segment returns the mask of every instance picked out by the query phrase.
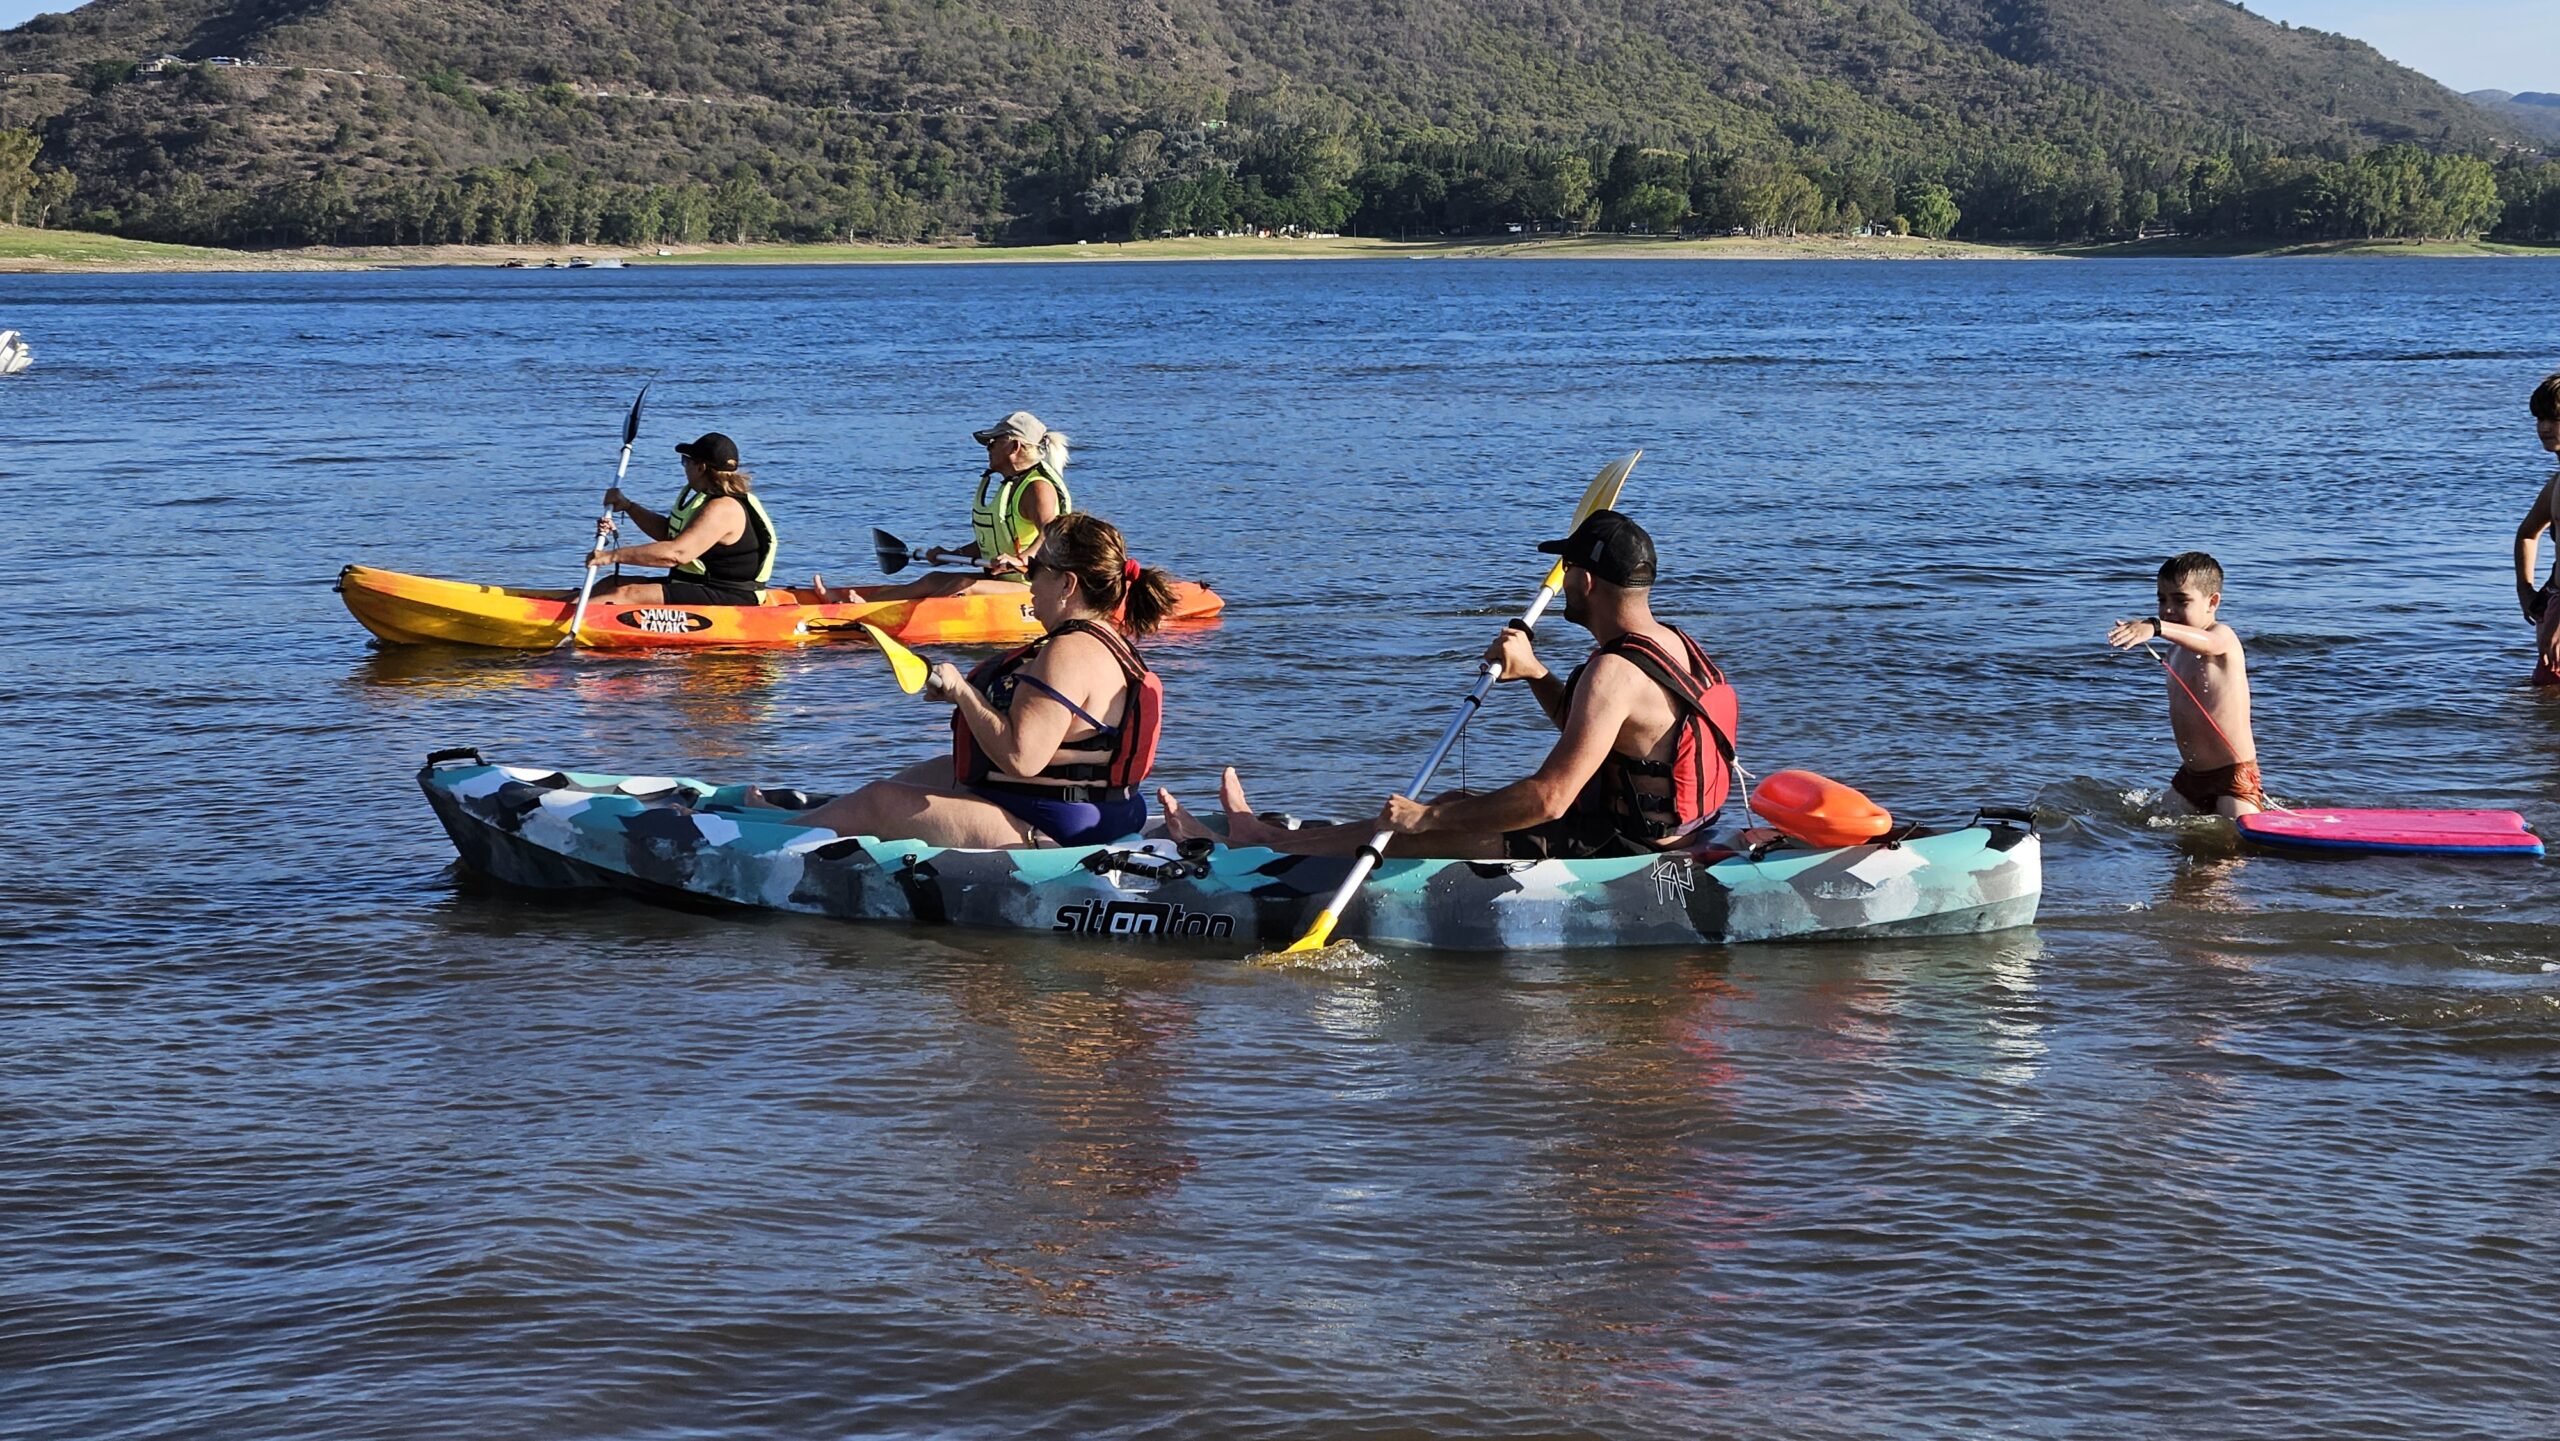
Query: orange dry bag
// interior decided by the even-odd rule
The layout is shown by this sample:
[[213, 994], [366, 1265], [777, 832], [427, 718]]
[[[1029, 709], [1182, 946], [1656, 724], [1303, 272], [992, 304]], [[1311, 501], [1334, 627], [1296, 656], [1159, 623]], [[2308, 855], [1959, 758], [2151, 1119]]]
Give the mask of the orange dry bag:
[[1871, 841], [1891, 830], [1891, 815], [1856, 789], [1805, 770], [1783, 770], [1763, 778], [1750, 795], [1749, 808], [1785, 836], [1811, 846], [1827, 848], [1857, 845]]

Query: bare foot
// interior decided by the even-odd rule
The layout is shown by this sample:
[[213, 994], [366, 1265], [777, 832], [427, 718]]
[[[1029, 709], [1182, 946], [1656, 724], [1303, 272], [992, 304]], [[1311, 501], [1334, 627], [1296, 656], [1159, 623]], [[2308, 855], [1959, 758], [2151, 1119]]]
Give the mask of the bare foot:
[[1288, 830], [1262, 821], [1251, 808], [1237, 771], [1231, 766], [1223, 772], [1220, 792], [1221, 802], [1227, 821], [1227, 838], [1230, 845], [1240, 847], [1272, 844], [1274, 838], [1288, 835]]
[[1160, 787], [1156, 793], [1163, 820], [1166, 835], [1178, 842], [1200, 839], [1215, 841], [1220, 839], [1186, 809], [1168, 789]]

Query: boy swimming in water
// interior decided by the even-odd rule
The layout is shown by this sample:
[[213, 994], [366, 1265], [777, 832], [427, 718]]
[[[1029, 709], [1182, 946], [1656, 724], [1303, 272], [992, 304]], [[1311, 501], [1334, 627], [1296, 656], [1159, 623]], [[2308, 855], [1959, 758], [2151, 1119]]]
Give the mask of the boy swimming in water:
[[[2560, 567], [2555, 567], [2552, 582], [2536, 588], [2535, 580], [2538, 539], [2560, 519], [2560, 474], [2556, 474], [2544, 485], [2517, 529], [2514, 546], [2515, 574], [2519, 602], [2527, 619], [2535, 624], [2537, 662], [2533, 680], [2540, 685], [2560, 685], [2560, 605], [2551, 604], [2555, 590], [2560, 590]], [[2544, 379], [2528, 399], [2542, 448], [2560, 458], [2560, 373]]]
[[2211, 555], [2189, 551], [2169, 559], [2158, 571], [2158, 612], [2155, 616], [2116, 622], [2107, 635], [2110, 645], [2125, 650], [2161, 638], [2174, 646], [2168, 661], [2170, 719], [2183, 763], [2171, 786], [2199, 812], [2234, 817], [2256, 813], [2270, 804], [2263, 789], [2250, 720], [2250, 695], [2242, 646], [2234, 630], [2216, 620], [2225, 575]]

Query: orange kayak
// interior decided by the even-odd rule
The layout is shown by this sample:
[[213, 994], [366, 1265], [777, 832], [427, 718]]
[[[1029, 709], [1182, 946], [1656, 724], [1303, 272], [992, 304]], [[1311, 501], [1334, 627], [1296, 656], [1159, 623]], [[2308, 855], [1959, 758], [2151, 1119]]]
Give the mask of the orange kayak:
[[[972, 595], [900, 601], [825, 603], [807, 589], [767, 588], [767, 604], [756, 606], [662, 604], [639, 606], [591, 600], [580, 628], [579, 644], [594, 649], [649, 649], [671, 647], [775, 647], [860, 635], [866, 621], [910, 644], [969, 645], [1021, 643], [1041, 634], [1026, 595]], [[350, 612], [375, 636], [394, 644], [436, 643], [527, 650], [550, 650], [565, 638], [577, 595], [575, 589], [523, 589], [466, 583], [349, 564], [336, 587]], [[1224, 600], [1199, 582], [1177, 581], [1173, 625], [1196, 624], [1217, 617]]]

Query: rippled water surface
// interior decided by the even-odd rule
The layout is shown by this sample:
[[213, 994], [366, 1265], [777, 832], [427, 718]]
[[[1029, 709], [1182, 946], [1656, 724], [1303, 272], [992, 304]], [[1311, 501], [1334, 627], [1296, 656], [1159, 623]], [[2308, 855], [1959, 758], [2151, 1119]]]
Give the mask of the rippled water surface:
[[[2216, 552], [2251, 659], [2270, 786], [2289, 803], [2505, 806], [2560, 828], [2560, 703], [2533, 694], [2505, 568], [2512, 526], [2547, 472], [2521, 401], [2560, 356], [2539, 261], [1904, 265], [1445, 263], [0, 278], [0, 321], [34, 339], [38, 369], [0, 384], [0, 456], [22, 558], [1, 577], [0, 736], [19, 776], [0, 902], [0, 1435], [50, 1437], [2551, 1435], [2560, 1407], [2560, 906], [2545, 864], [2264, 859], [2159, 802], [2172, 761], [2158, 671], [2099, 643], [2173, 550]], [[2040, 926], [1958, 941], [1472, 958], [1407, 954], [1338, 975], [1265, 970], [1231, 956], [531, 899], [461, 877], [411, 778], [427, 749], [459, 742], [520, 761], [839, 787], [933, 752], [942, 712], [896, 693], [864, 649], [670, 659], [380, 651], [330, 593], [347, 560], [502, 582], [569, 583], [631, 392], [656, 379], [633, 490], [671, 493], [673, 440], [732, 433], [781, 523], [787, 570], [866, 571], [868, 526], [956, 542], [977, 457], [966, 432], [1024, 405], [1077, 437], [1077, 498], [1232, 601], [1223, 627], [1152, 647], [1176, 700], [1161, 776], [1206, 801], [1219, 763], [1242, 759], [1269, 804], [1364, 811], [1410, 770], [1592, 471], [1643, 446], [1625, 502], [1662, 540], [1661, 611], [1693, 627], [1741, 687], [1747, 761], [1821, 768], [1918, 817], [2034, 800], [2051, 841]], [[1532, 706], [1506, 693], [1469, 742], [1470, 778], [1502, 780], [1539, 754]]]

